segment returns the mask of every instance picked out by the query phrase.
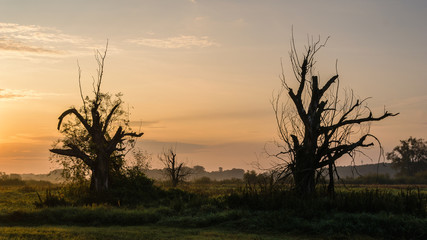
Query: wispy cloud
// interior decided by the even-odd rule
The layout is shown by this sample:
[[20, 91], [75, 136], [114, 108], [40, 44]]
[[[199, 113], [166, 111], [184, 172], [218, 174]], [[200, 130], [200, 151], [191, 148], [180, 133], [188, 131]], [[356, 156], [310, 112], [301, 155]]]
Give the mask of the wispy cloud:
[[60, 51], [46, 48], [28, 45], [24, 43], [8, 39], [1, 39], [0, 37], [0, 51], [15, 51], [22, 52], [37, 53], [58, 54], [60, 53]]
[[22, 25], [11, 23], [0, 23], [0, 34], [8, 36], [15, 39], [24, 40], [36, 41], [41, 42], [51, 42], [49, 43], [58, 42], [73, 43], [75, 44], [80, 43], [85, 41], [85, 39], [80, 37], [71, 35], [65, 34], [58, 30], [53, 28], [44, 27], [35, 25]]
[[23, 25], [12, 23], [4, 23], [0, 22], [0, 51], [18, 52], [30, 54], [59, 55], [67, 53], [63, 49], [63, 45], [67, 45], [67, 48], [74, 45], [74, 47], [83, 45], [88, 41], [83, 38], [76, 36], [65, 34], [58, 30], [53, 28], [49, 28], [35, 25]]
[[57, 136], [45, 135], [36, 135], [25, 133], [19, 133], [19, 132], [12, 135], [4, 136], [2, 137], [4, 138], [0, 138], [0, 144], [9, 143], [30, 143], [35, 144], [48, 143], [52, 143], [55, 139], [59, 139], [58, 138]]
[[0, 89], [0, 101], [3, 100], [10, 100], [31, 99], [39, 99], [45, 96], [50, 96], [57, 95], [59, 94], [49, 93], [39, 93], [33, 90], [24, 90], [4, 89]]
[[183, 48], [187, 49], [192, 48], [204, 48], [208, 47], [221, 46], [218, 43], [210, 39], [206, 36], [199, 37], [195, 36], [182, 35], [177, 37], [163, 38], [148, 38], [132, 39], [127, 41], [129, 42], [145, 46], [157, 48], [172, 49], [176, 49]]

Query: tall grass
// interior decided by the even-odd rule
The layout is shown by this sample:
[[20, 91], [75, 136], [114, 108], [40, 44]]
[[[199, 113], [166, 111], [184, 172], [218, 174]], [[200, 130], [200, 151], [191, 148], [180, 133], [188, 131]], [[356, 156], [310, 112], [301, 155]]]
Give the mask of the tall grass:
[[345, 190], [337, 191], [334, 198], [329, 198], [325, 192], [319, 191], [316, 197], [301, 198], [291, 191], [287, 190], [268, 192], [252, 192], [244, 191], [234, 193], [223, 199], [226, 206], [233, 209], [238, 208], [242, 208], [258, 210], [272, 210], [283, 209], [294, 212], [296, 215], [311, 217], [329, 212], [366, 213], [376, 213], [385, 212], [395, 214], [405, 214], [423, 217], [427, 217], [427, 194], [423, 193], [418, 189], [411, 189], [401, 190], [397, 194], [392, 191], [381, 189], [366, 189], [361, 191], [353, 190]]
[[[185, 190], [172, 188], [168, 189], [148, 188], [156, 193], [149, 198], [154, 200], [141, 199], [140, 204], [117, 204], [113, 202], [86, 204], [72, 204], [67, 206], [51, 207], [43, 205], [38, 209], [34, 208], [33, 202], [53, 199], [66, 192], [59, 188], [43, 191], [35, 188], [31, 191], [23, 190], [25, 186], [17, 186], [13, 189], [4, 189], [0, 191], [0, 225], [11, 226], [67, 225], [72, 226], [130, 226], [155, 224], [161, 226], [188, 228], [214, 227], [232, 231], [255, 233], [262, 232], [308, 234], [325, 236], [330, 235], [348, 237], [361, 232], [373, 237], [423, 239], [427, 233], [426, 204], [426, 193], [418, 189], [391, 190], [378, 188], [364, 189], [338, 189], [334, 199], [327, 197], [326, 193], [320, 189], [315, 197], [303, 198], [284, 188], [246, 188], [240, 183], [208, 182], [204, 180], [192, 185], [184, 185]], [[121, 198], [138, 201], [138, 193]], [[139, 194], [143, 195], [147, 188], [142, 186]], [[215, 193], [215, 187], [221, 190]], [[39, 191], [39, 200], [35, 191]], [[141, 178], [141, 183], [148, 183]], [[11, 205], [7, 210], [1, 209]], [[126, 188], [119, 191], [132, 190]], [[2, 200], [8, 203], [2, 205]]]
[[387, 185], [394, 184], [412, 184], [410, 185], [419, 184], [427, 184], [427, 171], [422, 171], [413, 176], [397, 176], [393, 178], [391, 177], [387, 174], [369, 174], [357, 177], [358, 178], [351, 178], [349, 177], [342, 179], [343, 182], [349, 184], [389, 184]]

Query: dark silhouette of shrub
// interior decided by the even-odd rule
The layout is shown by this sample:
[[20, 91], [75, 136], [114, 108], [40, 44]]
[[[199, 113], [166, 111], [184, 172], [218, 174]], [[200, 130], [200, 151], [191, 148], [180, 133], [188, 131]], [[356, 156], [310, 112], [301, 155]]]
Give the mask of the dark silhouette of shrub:
[[118, 206], [125, 205], [132, 205], [151, 204], [151, 202], [156, 201], [160, 196], [161, 191], [158, 187], [153, 185], [154, 181], [150, 179], [137, 167], [131, 167], [124, 170], [124, 173], [112, 179], [111, 190], [109, 191], [111, 202], [113, 205], [117, 204]]
[[52, 190], [48, 189], [47, 188], [45, 195], [43, 199], [37, 191], [38, 201], [34, 202], [34, 205], [38, 208], [47, 207], [51, 207], [66, 206], [67, 204], [66, 200], [65, 200], [64, 196], [58, 193], [53, 193]]

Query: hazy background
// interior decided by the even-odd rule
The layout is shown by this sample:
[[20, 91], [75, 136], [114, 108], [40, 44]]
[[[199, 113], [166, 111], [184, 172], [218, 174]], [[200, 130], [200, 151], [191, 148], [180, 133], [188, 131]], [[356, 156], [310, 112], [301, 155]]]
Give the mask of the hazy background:
[[[82, 69], [84, 94], [91, 94], [92, 77], [95, 73], [94, 49], [103, 49], [108, 38], [109, 47], [102, 90], [113, 93], [122, 92], [131, 112], [134, 130], [141, 129], [145, 134], [138, 142], [139, 146], [155, 155], [165, 147], [176, 144], [178, 155], [192, 165], [203, 165], [208, 170], [239, 168], [250, 169], [250, 163], [258, 160], [267, 166], [271, 160], [260, 157], [264, 144], [276, 138], [276, 127], [270, 101], [273, 91], [280, 89], [281, 58], [289, 81], [293, 79], [288, 60], [289, 44], [292, 25], [298, 47], [302, 50], [308, 36], [331, 37], [326, 48], [319, 53], [317, 69], [323, 81], [334, 74], [337, 59], [342, 88], [352, 89], [361, 98], [372, 97], [368, 103], [374, 112], [381, 114], [384, 109], [401, 114], [373, 125], [371, 131], [381, 139], [386, 152], [410, 136], [427, 139], [427, 46], [427, 1], [414, 1], [372, 0], [360, 1], [258, 1], [208, 1], [196, 0], [144, 1], [43, 1], [11, 1], [2, 0], [0, 7], [0, 171], [44, 173], [57, 167], [48, 162], [50, 145], [60, 136], [56, 129], [58, 116], [71, 105], [80, 106], [81, 102], [78, 87], [77, 59]], [[371, 163], [365, 159], [357, 159], [358, 163]], [[345, 165], [350, 162], [343, 160], [337, 164]], [[153, 167], [161, 166], [154, 160]]]

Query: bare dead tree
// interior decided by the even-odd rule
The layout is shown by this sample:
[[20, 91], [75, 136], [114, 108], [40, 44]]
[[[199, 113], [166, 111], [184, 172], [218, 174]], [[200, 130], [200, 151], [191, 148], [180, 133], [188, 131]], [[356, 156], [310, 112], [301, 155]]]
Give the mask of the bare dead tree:
[[[63, 112], [59, 117], [58, 128], [65, 136], [63, 140], [58, 142], [63, 144], [58, 148], [49, 149], [52, 153], [78, 160], [77, 162], [86, 166], [91, 170], [91, 191], [98, 193], [103, 192], [109, 189], [109, 179], [112, 169], [121, 167], [126, 147], [133, 143], [135, 138], [141, 137], [143, 133], [132, 132], [129, 127], [129, 120], [121, 121], [120, 117], [125, 113], [122, 107], [122, 102], [119, 94], [113, 102], [110, 95], [101, 92], [101, 87], [104, 71], [104, 66], [108, 45], [108, 43], [103, 53], [96, 51], [95, 56], [98, 65], [97, 76], [93, 83], [93, 98], [83, 97], [81, 82], [81, 72], [79, 66], [79, 83], [80, 93], [83, 103], [82, 109], [78, 110], [73, 107]], [[68, 116], [75, 116], [75, 122], [70, 121], [63, 124], [63, 120]]]
[[[371, 139], [379, 143], [378, 139], [369, 132], [369, 123], [398, 115], [385, 111], [379, 116], [374, 116], [366, 104], [366, 99], [360, 100], [356, 98], [352, 92], [346, 93], [343, 98], [339, 98], [339, 78], [338, 73], [328, 79], [322, 87], [320, 83], [320, 78], [314, 74], [315, 57], [318, 51], [326, 45], [328, 38], [323, 42], [319, 39], [315, 41], [311, 39], [301, 59], [296, 49], [294, 38], [292, 35], [290, 58], [297, 85], [296, 92], [286, 81], [283, 68], [281, 77], [282, 89], [271, 101], [275, 115], [278, 128], [278, 133], [280, 141], [276, 141], [276, 145], [280, 150], [272, 155], [278, 158], [281, 162], [277, 167], [282, 169], [282, 177], [293, 176], [296, 191], [302, 195], [310, 195], [314, 193], [316, 183], [324, 168], [328, 167], [328, 173], [330, 181], [328, 186], [329, 192], [333, 195], [334, 187], [335, 162], [344, 155], [354, 156], [358, 149], [373, 146]], [[282, 101], [284, 93], [289, 97], [286, 101]]]
[[184, 162], [179, 162], [177, 158], [176, 150], [172, 147], [168, 149], [163, 151], [163, 153], [159, 154], [158, 158], [164, 165], [164, 170], [165, 174], [170, 180], [173, 187], [175, 187], [181, 182], [185, 181], [186, 178], [192, 173], [190, 168], [186, 167]]

